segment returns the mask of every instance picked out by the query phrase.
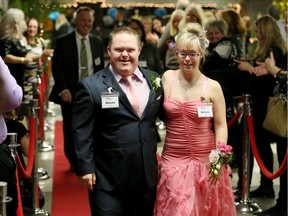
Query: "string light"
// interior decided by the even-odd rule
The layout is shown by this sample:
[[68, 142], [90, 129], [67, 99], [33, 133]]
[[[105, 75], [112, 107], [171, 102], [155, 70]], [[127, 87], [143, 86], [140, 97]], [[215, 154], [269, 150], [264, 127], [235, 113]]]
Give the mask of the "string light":
[[[78, 7], [79, 4], [88, 3], [94, 4], [99, 3], [101, 3], [101, 8], [110, 8], [114, 7], [119, 8], [140, 7], [154, 7], [175, 8], [177, 4], [173, 3], [153, 3], [155, 2], [147, 3], [139, 3], [141, 2], [135, 3], [107, 3], [106, 0], [75, 0], [71, 3], [60, 4], [59, 7], [66, 8]], [[204, 4], [198, 3], [204, 8], [217, 8], [217, 3], [202, 3]], [[241, 7], [239, 4], [235, 3], [236, 4], [231, 3], [227, 6], [234, 8], [238, 11], [240, 12], [241, 8]]]
[[103, 8], [108, 8], [117, 7], [115, 8], [124, 7], [122, 8], [129, 7], [162, 7], [171, 8], [175, 8], [176, 5], [173, 3], [161, 3], [163, 4], [155, 3], [126, 3], [114, 4], [108, 3], [110, 4], [105, 3], [100, 6]]

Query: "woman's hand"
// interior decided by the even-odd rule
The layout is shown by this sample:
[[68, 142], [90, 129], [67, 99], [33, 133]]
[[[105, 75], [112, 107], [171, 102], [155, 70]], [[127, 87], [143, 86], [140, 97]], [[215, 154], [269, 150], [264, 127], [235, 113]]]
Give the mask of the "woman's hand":
[[264, 62], [260, 62], [256, 61], [256, 64], [259, 66], [254, 67], [254, 71], [253, 72], [256, 76], [260, 76], [268, 74], [269, 72], [267, 68], [265, 63]]
[[234, 59], [233, 61], [237, 63], [238, 63], [238, 69], [242, 71], [248, 71], [251, 75], [253, 72], [254, 67], [248, 62]]
[[42, 59], [46, 59], [45, 60], [52, 57], [53, 55], [54, 50], [52, 49], [46, 49], [43, 51], [42, 58]]

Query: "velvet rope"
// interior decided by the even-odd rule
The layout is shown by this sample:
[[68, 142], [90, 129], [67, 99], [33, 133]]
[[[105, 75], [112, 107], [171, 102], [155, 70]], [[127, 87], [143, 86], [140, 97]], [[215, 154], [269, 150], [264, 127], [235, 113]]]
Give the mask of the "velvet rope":
[[42, 73], [41, 78], [42, 91], [43, 99], [43, 105], [44, 105], [47, 99], [46, 97], [46, 93], [47, 91], [46, 92], [47, 88], [47, 79], [45, 73]]
[[29, 148], [29, 152], [27, 165], [26, 170], [23, 166], [18, 154], [16, 154], [17, 169], [21, 177], [26, 178], [30, 177], [34, 167], [34, 162], [35, 156], [34, 158], [35, 152], [35, 148], [36, 142], [35, 144], [36, 138], [36, 118], [32, 117], [30, 119], [30, 133]]
[[236, 114], [235, 113], [232, 119], [229, 119], [231, 120], [227, 123], [227, 127], [230, 128], [231, 128], [238, 119], [240, 116], [242, 112], [242, 110], [238, 110]]
[[251, 144], [251, 148], [257, 162], [261, 170], [266, 177], [272, 180], [280, 176], [286, 171], [287, 167], [287, 151], [284, 159], [279, 169], [273, 173], [273, 174], [269, 172], [263, 163], [263, 161], [262, 161], [257, 148], [256, 145], [254, 130], [253, 119], [251, 115], [249, 116], [248, 117], [248, 127]]
[[43, 84], [38, 84], [38, 90], [39, 90], [37, 95], [38, 99], [38, 108], [39, 106], [38, 113], [39, 122], [38, 133], [38, 139], [39, 139], [43, 138], [44, 132], [44, 120], [43, 103], [43, 95], [41, 89], [41, 85]]
[[16, 178], [17, 192], [18, 206], [16, 212], [16, 216], [24, 216], [23, 211], [21, 196], [20, 190], [20, 186], [18, 174], [18, 172], [16, 169]]

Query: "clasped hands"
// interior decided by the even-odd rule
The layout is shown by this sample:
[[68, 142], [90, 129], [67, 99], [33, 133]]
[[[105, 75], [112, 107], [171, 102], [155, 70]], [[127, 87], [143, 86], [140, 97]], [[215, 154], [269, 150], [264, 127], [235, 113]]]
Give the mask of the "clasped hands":
[[256, 76], [260, 76], [265, 75], [270, 73], [272, 67], [275, 66], [275, 61], [274, 56], [272, 50], [270, 53], [270, 57], [266, 58], [265, 62], [256, 61], [256, 65], [258, 66], [253, 67], [250, 63], [246, 61], [238, 60], [235, 59], [234, 62], [238, 63], [238, 69], [242, 71], [247, 71], [251, 74], [255, 74]]

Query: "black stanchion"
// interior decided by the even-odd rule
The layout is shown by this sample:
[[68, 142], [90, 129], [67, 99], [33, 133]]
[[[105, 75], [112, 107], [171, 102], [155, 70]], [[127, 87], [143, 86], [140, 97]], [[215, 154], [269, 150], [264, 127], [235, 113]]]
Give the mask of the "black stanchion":
[[243, 168], [242, 175], [242, 199], [238, 202], [236, 202], [236, 208], [237, 212], [243, 214], [260, 212], [262, 211], [257, 203], [249, 198], [250, 178], [250, 168], [251, 170], [250, 163], [250, 141], [248, 131], [248, 116], [251, 115], [250, 99], [250, 95], [243, 95], [243, 103], [244, 107], [243, 112], [243, 155], [242, 164]]

